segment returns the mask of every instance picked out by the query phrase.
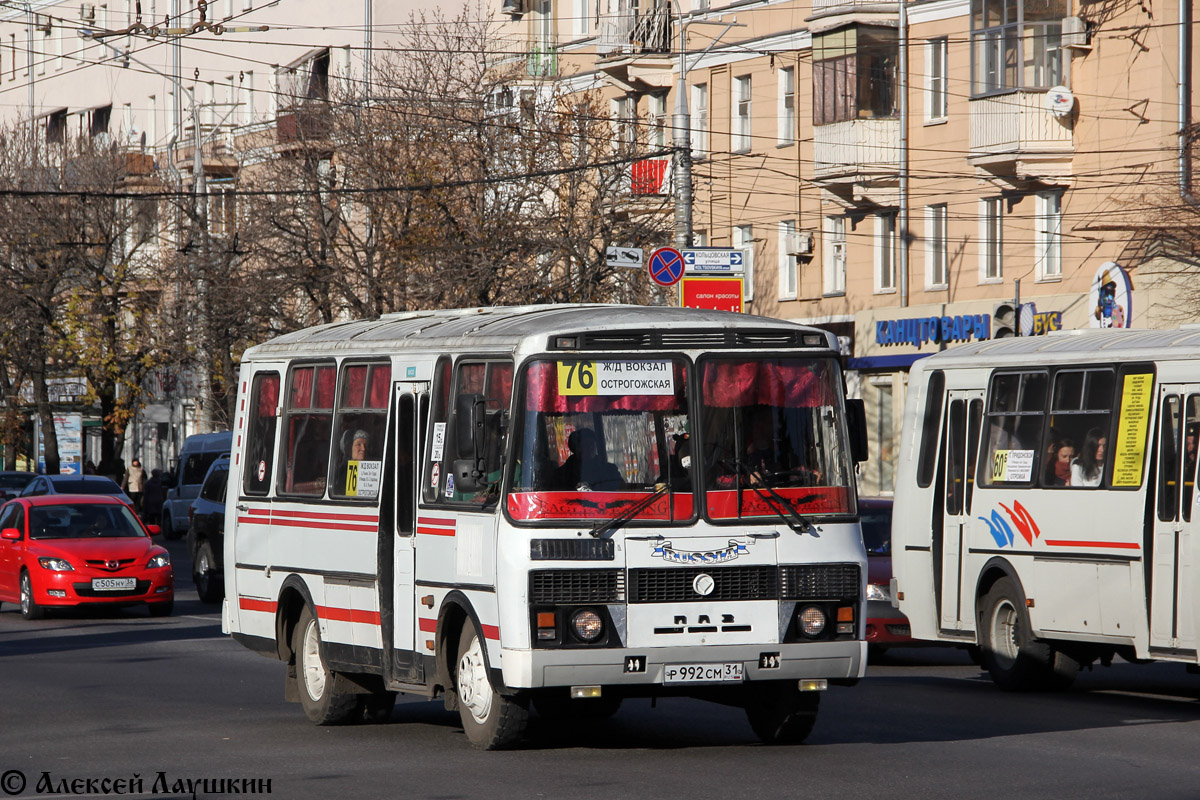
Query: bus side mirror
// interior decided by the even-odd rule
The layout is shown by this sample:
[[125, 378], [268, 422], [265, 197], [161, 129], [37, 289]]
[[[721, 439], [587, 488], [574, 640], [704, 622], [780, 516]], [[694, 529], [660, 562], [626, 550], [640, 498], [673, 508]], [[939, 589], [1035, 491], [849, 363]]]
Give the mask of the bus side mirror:
[[480, 458], [482, 452], [485, 416], [485, 404], [483, 396], [478, 394], [463, 394], [456, 397], [455, 418], [456, 449], [458, 458]]
[[851, 453], [855, 462], [866, 462], [869, 458], [868, 435], [864, 400], [847, 398], [846, 403], [848, 432], [850, 440]]
[[473, 458], [454, 459], [452, 466], [454, 478], [454, 487], [456, 491], [465, 494], [473, 494], [483, 490], [487, 487], [486, 476], [481, 468], [482, 462]]

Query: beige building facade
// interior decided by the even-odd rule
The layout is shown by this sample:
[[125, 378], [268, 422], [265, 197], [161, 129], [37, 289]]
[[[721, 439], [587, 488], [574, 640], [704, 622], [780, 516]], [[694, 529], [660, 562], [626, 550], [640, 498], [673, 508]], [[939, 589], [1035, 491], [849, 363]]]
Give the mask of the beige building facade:
[[[1172, 245], [1172, 230], [1197, 218], [1191, 191], [1190, 133], [1195, 106], [1191, 0], [1159, 6], [1073, 0], [933, 0], [900, 4], [857, 0], [756, 1], [717, 5], [591, 0], [509, 0], [508, 46], [557, 57], [530, 57], [530, 80], [553, 77], [608, 94], [614, 116], [631, 119], [652, 144], [672, 145], [683, 22], [692, 166], [694, 244], [743, 248], [747, 256], [746, 309], [824, 326], [841, 336], [854, 390], [867, 400], [873, 454], [861, 477], [866, 493], [891, 492], [891, 454], [897, 443], [908, 368], [915, 359], [957, 343], [1006, 334], [1011, 327], [1027, 336], [1094, 326], [1174, 327], [1200, 316], [1192, 289], [1197, 273]], [[645, 182], [631, 182], [632, 194], [647, 192]]]

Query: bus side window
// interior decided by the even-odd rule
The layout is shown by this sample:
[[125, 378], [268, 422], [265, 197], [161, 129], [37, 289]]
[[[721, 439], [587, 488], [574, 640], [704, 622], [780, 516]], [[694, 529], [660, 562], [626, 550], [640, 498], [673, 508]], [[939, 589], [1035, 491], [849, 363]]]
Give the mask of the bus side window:
[[1038, 455], [1045, 415], [1048, 378], [1045, 372], [993, 374], [987, 400], [987, 444], [983, 459], [980, 463], [982, 485], [1031, 485], [1037, 472], [1042, 468], [1042, 460]]
[[[498, 498], [498, 493], [504, 445], [504, 425], [511, 403], [513, 376], [512, 362], [460, 362], [457, 367], [454, 397], [449, 406], [455, 417], [447, 427], [441, 469], [443, 490], [441, 500], [482, 505]], [[451, 478], [455, 459], [471, 458], [475, 454], [458, 452], [457, 427], [470, 421], [457, 419], [458, 398], [466, 396], [482, 397], [484, 404], [484, 420], [481, 453], [487, 488], [476, 492], [464, 493], [454, 486]]]
[[332, 458], [330, 496], [373, 500], [378, 496], [385, 437], [387, 409], [391, 384], [391, 365], [386, 363], [371, 364], [352, 364], [344, 366], [338, 404]]
[[1188, 395], [1185, 405], [1185, 415], [1183, 461], [1182, 510], [1184, 521], [1191, 521], [1191, 510], [1195, 485], [1197, 461], [1197, 439], [1200, 432], [1200, 395]]
[[1051, 402], [1051, 413], [1043, 481], [1043, 486], [1068, 486], [1072, 488], [1100, 487], [1104, 477], [1104, 465], [1108, 449], [1115, 385], [1113, 369], [1063, 369], [1056, 372]]
[[1179, 446], [1181, 430], [1180, 407], [1180, 399], [1178, 395], [1169, 395], [1163, 399], [1160, 416], [1159, 457], [1158, 518], [1162, 521], [1171, 521], [1177, 519], [1178, 513], [1179, 485], [1180, 466], [1179, 461]]
[[284, 452], [284, 465], [280, 479], [280, 493], [319, 497], [325, 494], [328, 467], [336, 377], [335, 367], [331, 364], [294, 366], [290, 372], [285, 417], [286, 448]]
[[944, 373], [939, 370], [930, 374], [925, 397], [925, 412], [921, 432], [921, 439], [918, 458], [918, 487], [927, 488], [933, 481], [938, 445], [939, 424], [942, 416], [942, 406], [944, 398]]
[[442, 462], [449, 447], [446, 434], [448, 425], [450, 394], [451, 390], [451, 360], [443, 356], [435, 366], [432, 393], [433, 398], [430, 412], [431, 434], [426, 458], [427, 476], [423, 483], [423, 497], [426, 502], [437, 502], [449, 474], [444, 471]]

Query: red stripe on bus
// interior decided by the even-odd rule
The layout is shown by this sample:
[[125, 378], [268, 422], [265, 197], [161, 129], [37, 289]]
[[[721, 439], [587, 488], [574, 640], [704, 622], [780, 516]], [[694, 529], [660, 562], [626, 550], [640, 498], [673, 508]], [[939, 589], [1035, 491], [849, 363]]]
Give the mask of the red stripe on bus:
[[250, 508], [248, 511], [249, 514], [254, 515], [269, 515], [272, 511], [268, 508]]
[[1079, 547], [1088, 547], [1118, 549], [1140, 549], [1140, 544], [1131, 542], [1112, 542], [1090, 541], [1047, 540], [1046, 540], [1045, 543], [1050, 546]]
[[417, 534], [422, 534], [440, 536], [455, 536], [456, 532], [454, 528], [432, 528], [418, 525], [417, 530]]
[[483, 624], [481, 627], [485, 639], [496, 640], [500, 638], [498, 626], [495, 626]]
[[376, 611], [349, 609], [326, 606], [317, 606], [316, 609], [318, 617], [329, 620], [336, 621], [381, 625], [380, 613]]
[[313, 511], [300, 511], [274, 510], [273, 515], [278, 517], [295, 518], [310, 518], [325, 521], [343, 521], [360, 522], [366, 524], [373, 523], [377, 524], [379, 519], [378, 515], [344, 514], [325, 513]]
[[377, 524], [369, 526], [361, 525], [350, 525], [342, 523], [328, 522], [319, 522], [304, 520], [282, 520], [272, 519], [269, 524], [273, 527], [287, 527], [326, 530], [334, 530], [358, 532], [373, 533], [377, 532], [378, 528]]
[[436, 632], [437, 626], [437, 622], [435, 619], [419, 618], [419, 630], [426, 632]]
[[453, 518], [440, 518], [418, 517], [418, 524], [426, 524], [430, 525], [454, 527], [457, 521]]
[[277, 603], [273, 601], [263, 600], [241, 596], [239, 598], [239, 608], [244, 610], [274, 613], [277, 607]]

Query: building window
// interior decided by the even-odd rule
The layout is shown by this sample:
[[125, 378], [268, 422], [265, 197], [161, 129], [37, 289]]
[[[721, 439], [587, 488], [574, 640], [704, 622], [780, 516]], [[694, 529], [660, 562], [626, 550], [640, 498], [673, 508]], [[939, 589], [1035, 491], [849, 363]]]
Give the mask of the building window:
[[796, 246], [795, 241], [797, 234], [795, 220], [786, 220], [779, 223], [779, 267], [778, 300], [793, 300], [797, 298], [797, 257], [794, 253]]
[[708, 152], [708, 89], [707, 84], [697, 84], [692, 87], [692, 154], [694, 158], [704, 158]]
[[751, 76], [735, 77], [734, 82], [734, 95], [732, 108], [733, 116], [733, 122], [732, 126], [733, 138], [732, 149], [736, 152], [748, 151], [751, 146]]
[[855, 25], [814, 36], [813, 49], [813, 122], [818, 125], [828, 124], [862, 118], [892, 117], [896, 115], [896, 68], [899, 53], [896, 28]]
[[998, 281], [1003, 279], [1002, 251], [1003, 237], [1003, 198], [986, 198], [981, 200], [980, 227], [980, 276], [982, 281]]
[[1037, 194], [1037, 274], [1039, 279], [1058, 280], [1062, 274], [1061, 245], [1062, 203], [1062, 192], [1055, 191]]
[[1063, 82], [1063, 67], [1061, 41], [1062, 19], [1069, 14], [1069, 3], [1064, 0], [971, 0], [972, 96], [1014, 89], [1046, 89]]
[[925, 208], [926, 224], [926, 279], [927, 289], [940, 289], [948, 287], [948, 267], [947, 226], [948, 210], [946, 204], [930, 205]]
[[744, 285], [743, 296], [745, 301], [751, 301], [754, 297], [754, 242], [753, 225], [735, 226], [732, 232], [732, 240], [733, 248], [744, 250]]
[[708, 243], [707, 230], [695, 230], [693, 233], [693, 247], [705, 247]]
[[283, 106], [294, 107], [309, 102], [327, 102], [329, 98], [330, 48], [324, 47], [310, 51], [278, 71], [278, 89], [283, 98]]
[[158, 138], [157, 134], [158, 130], [157, 123], [157, 104], [155, 94], [148, 96], [148, 106], [147, 119], [145, 125], [146, 142], [150, 147], [154, 147]]
[[876, 476], [878, 483], [876, 489], [879, 494], [894, 492], [894, 478], [895, 456], [894, 439], [893, 384], [889, 381], [872, 382], [877, 420], [875, 431], [878, 457], [875, 459], [877, 472]]
[[875, 292], [891, 292], [895, 290], [897, 250], [897, 218], [895, 210], [875, 214]]
[[615, 135], [613, 139], [614, 150], [618, 152], [631, 150], [635, 142], [636, 133], [634, 124], [634, 104], [629, 96], [623, 96], [612, 99], [610, 107], [611, 113], [614, 120]]
[[927, 121], [941, 121], [947, 117], [947, 70], [948, 40], [945, 36], [926, 41], [925, 111]]
[[589, 4], [589, 0], [575, 0], [574, 9], [574, 33], [579, 36], [586, 36], [589, 32], [589, 21], [590, 17]]
[[842, 216], [825, 217], [824, 288], [825, 295], [841, 295], [845, 293], [846, 279], [846, 217]]
[[779, 99], [778, 120], [778, 141], [781, 146], [794, 143], [796, 134], [795, 97], [795, 70], [792, 66], [779, 69], [778, 76]]
[[649, 101], [651, 121], [650, 134], [650, 145], [662, 149], [667, 145], [666, 128], [666, 116], [667, 94], [663, 92], [650, 95]]

